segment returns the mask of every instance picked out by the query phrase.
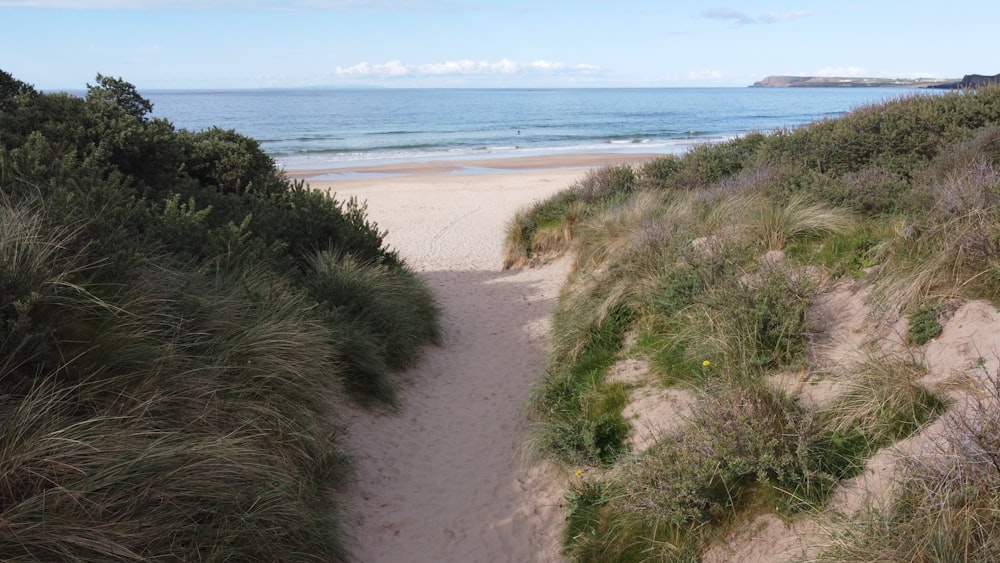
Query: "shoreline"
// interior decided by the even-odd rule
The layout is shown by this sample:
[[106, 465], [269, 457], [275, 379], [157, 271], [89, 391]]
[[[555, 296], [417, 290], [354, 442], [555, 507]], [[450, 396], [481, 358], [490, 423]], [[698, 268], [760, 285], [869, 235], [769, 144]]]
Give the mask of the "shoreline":
[[636, 165], [669, 155], [662, 153], [568, 153], [564, 154], [466, 159], [450, 159], [368, 164], [361, 162], [347, 166], [315, 168], [288, 168], [283, 171], [289, 179], [323, 183], [360, 180], [369, 180], [409, 176], [443, 175], [448, 176], [502, 174], [521, 172], [555, 170], [581, 170], [600, 167], [627, 164]]

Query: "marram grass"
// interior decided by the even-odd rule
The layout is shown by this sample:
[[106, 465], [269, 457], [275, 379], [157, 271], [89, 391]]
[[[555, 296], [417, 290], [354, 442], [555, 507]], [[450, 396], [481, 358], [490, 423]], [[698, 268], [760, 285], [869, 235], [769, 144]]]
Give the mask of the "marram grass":
[[[696, 560], [735, 523], [762, 511], [820, 510], [838, 481], [856, 475], [872, 453], [918, 431], [946, 409], [944, 401], [915, 382], [923, 372], [918, 362], [875, 354], [855, 368], [842, 396], [823, 412], [805, 411], [765, 384], [770, 375], [789, 370], [806, 373], [812, 361], [811, 300], [829, 279], [847, 275], [873, 287], [873, 303], [883, 322], [943, 299], [985, 298], [1000, 301], [1000, 263], [997, 258], [1000, 151], [1000, 86], [967, 92], [903, 97], [794, 130], [761, 133], [655, 160], [634, 169], [627, 191], [612, 189], [612, 179], [625, 171], [605, 170], [538, 205], [521, 211], [508, 229], [506, 266], [531, 264], [534, 250], [575, 253], [577, 265], [559, 300], [552, 333], [553, 349], [546, 375], [533, 396], [532, 413], [538, 431], [534, 445], [564, 463], [608, 465], [599, 481], [579, 477], [572, 485], [565, 551], [575, 561]], [[905, 494], [888, 519], [870, 518], [855, 547], [831, 549], [832, 559], [931, 560], [1000, 559], [994, 536], [1000, 522], [997, 512], [950, 489], [942, 495]], [[683, 384], [713, 391], [693, 429], [663, 436], [648, 452], [621, 452], [600, 461], [593, 448], [600, 423], [612, 421], [619, 387], [606, 381], [607, 372], [618, 358], [647, 357], [663, 385]], [[742, 440], [726, 439], [737, 426]], [[627, 435], [618, 431], [602, 433], [605, 438]], [[604, 451], [616, 451], [613, 442], [603, 442]], [[592, 405], [615, 405], [611, 411]]]

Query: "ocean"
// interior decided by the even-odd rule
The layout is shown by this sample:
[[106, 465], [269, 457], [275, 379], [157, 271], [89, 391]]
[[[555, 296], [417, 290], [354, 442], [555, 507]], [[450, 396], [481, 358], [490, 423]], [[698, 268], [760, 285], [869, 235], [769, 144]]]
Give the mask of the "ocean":
[[817, 120], [837, 117], [855, 108], [928, 90], [871, 88], [787, 89], [747, 88], [644, 88], [628, 89], [300, 89], [140, 92], [154, 104], [153, 116], [169, 119], [175, 127], [196, 131], [216, 126], [253, 137], [281, 167], [292, 169], [353, 167], [381, 163], [472, 159], [574, 153], [628, 153], [679, 154], [696, 144], [723, 141], [749, 132], [793, 128]]

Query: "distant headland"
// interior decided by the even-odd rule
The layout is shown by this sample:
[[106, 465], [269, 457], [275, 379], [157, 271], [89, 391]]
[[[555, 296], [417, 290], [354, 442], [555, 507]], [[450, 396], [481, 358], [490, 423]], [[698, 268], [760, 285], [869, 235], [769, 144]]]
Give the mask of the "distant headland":
[[801, 76], [769, 76], [751, 85], [751, 87], [794, 88], [867, 87], [898, 87], [921, 88], [950, 89], [973, 88], [990, 84], [1000, 83], [1000, 74], [991, 76], [974, 74], [965, 75], [961, 80], [954, 79], [906, 78], [837, 77]]
[[769, 76], [751, 85], [751, 87], [786, 88], [816, 88], [847, 87], [851, 88], [872, 87], [899, 87], [922, 88], [938, 87], [957, 82], [957, 79], [940, 79], [918, 78], [914, 79], [902, 78], [843, 77], [797, 76]]
[[975, 88], [992, 84], [1000, 84], [1000, 74], [991, 76], [974, 74], [964, 75], [961, 81], [954, 82], [937, 85], [929, 86], [929, 88], [952, 89]]

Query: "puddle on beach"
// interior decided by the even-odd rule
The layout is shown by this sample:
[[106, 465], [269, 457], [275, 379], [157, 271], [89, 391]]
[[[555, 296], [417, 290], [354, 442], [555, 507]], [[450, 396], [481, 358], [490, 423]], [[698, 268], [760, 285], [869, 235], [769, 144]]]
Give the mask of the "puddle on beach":
[[576, 167], [563, 167], [541, 168], [496, 168], [472, 166], [461, 166], [447, 173], [461, 176], [462, 175], [495, 174], [505, 174], [522, 172], [548, 169], [571, 170], [578, 169], [583, 170], [589, 168], [584, 166]]

